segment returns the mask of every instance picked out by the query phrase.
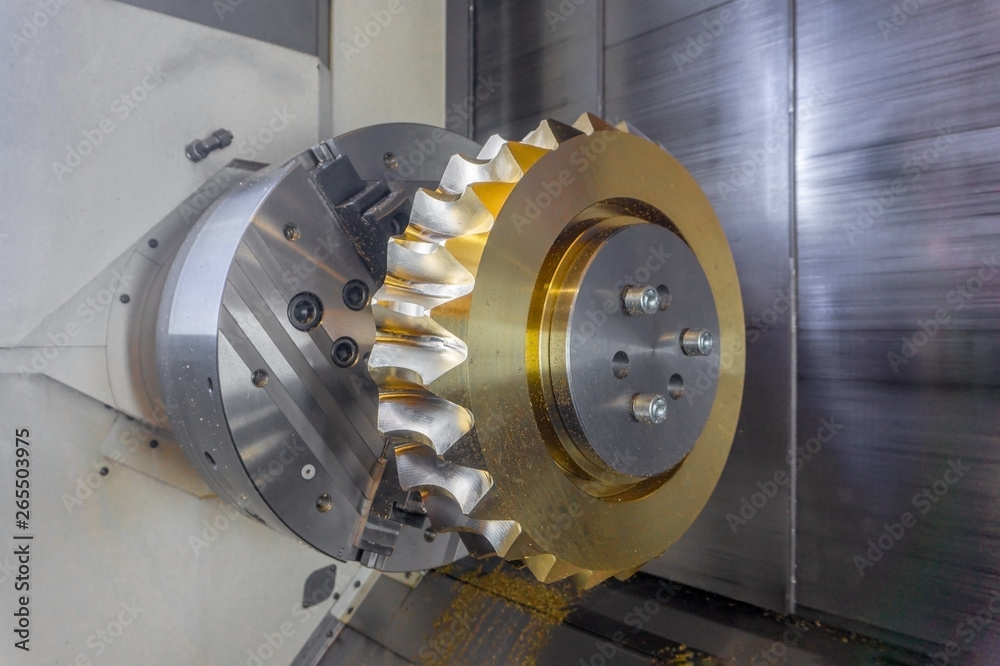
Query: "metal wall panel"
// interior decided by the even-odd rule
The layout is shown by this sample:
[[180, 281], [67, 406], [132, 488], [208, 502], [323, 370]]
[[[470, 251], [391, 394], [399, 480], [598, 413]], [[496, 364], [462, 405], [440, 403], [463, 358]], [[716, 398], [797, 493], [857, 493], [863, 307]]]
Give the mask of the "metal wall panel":
[[[801, 472], [798, 487], [798, 596], [802, 605], [968, 649], [989, 660], [1000, 651], [1000, 634], [996, 622], [970, 633], [969, 616], [1000, 607], [1000, 553], [996, 480], [1000, 471], [1000, 346], [996, 345], [1000, 319], [1000, 210], [996, 204], [1000, 183], [1000, 4], [988, 2], [882, 0], [868, 3], [797, 3], [797, 87], [798, 91], [797, 174], [799, 276], [799, 444], [804, 446], [817, 419], [834, 419], [843, 428]], [[924, 488], [931, 489], [934, 501], [918, 497]], [[905, 513], [913, 525], [900, 527]]]
[[572, 121], [585, 111], [595, 111], [598, 107], [598, 69], [600, 54], [598, 35], [598, 3], [590, 1], [580, 4], [556, 0], [530, 2], [504, 1], [475, 3], [475, 63], [477, 80], [485, 79], [498, 87], [497, 91], [478, 99], [475, 111], [475, 138], [482, 144], [491, 134], [498, 133], [507, 138], [521, 138], [547, 116]]
[[[793, 357], [791, 325], [790, 175], [788, 5], [777, 1], [739, 2], [700, 2], [681, 13], [676, 5], [608, 3], [606, 11], [608, 45], [605, 76], [606, 116], [615, 120], [626, 118], [673, 153], [692, 172], [710, 198], [729, 239], [740, 276], [748, 328], [747, 379], [740, 424], [729, 462], [707, 508], [681, 540], [647, 570], [691, 585], [774, 609], [785, 609], [790, 602], [790, 484], [773, 484], [775, 473], [789, 473], [786, 457], [791, 444]], [[741, 512], [744, 502], [758, 501], [759, 484], [775, 489], [762, 508]]]

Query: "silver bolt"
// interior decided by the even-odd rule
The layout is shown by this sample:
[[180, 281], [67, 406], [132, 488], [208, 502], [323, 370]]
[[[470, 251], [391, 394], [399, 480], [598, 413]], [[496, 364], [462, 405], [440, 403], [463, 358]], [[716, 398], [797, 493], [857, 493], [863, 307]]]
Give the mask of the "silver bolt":
[[649, 393], [641, 393], [633, 396], [631, 405], [633, 417], [641, 423], [652, 424], [658, 424], [665, 421], [667, 413], [667, 403], [665, 399], [662, 395]]
[[707, 356], [712, 353], [714, 346], [714, 339], [712, 335], [709, 331], [701, 329], [685, 329], [681, 335], [681, 346], [684, 354], [691, 356]]
[[301, 472], [302, 478], [308, 480], [312, 479], [315, 475], [316, 471], [314, 465], [310, 464], [307, 464], [302, 467]]
[[657, 312], [660, 307], [660, 299], [658, 290], [654, 287], [648, 285], [642, 286], [631, 285], [625, 288], [622, 298], [624, 307], [628, 315], [633, 316], [651, 315]]

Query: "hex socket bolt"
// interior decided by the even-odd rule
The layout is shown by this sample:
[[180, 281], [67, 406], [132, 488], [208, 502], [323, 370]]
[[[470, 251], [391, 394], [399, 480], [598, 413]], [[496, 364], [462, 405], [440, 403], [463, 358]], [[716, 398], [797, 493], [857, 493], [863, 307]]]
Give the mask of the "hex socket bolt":
[[660, 305], [660, 299], [658, 290], [655, 287], [647, 285], [643, 286], [629, 285], [625, 289], [622, 295], [622, 300], [625, 311], [630, 316], [636, 316], [651, 315], [659, 311]]
[[633, 396], [631, 404], [632, 414], [637, 421], [648, 424], [659, 424], [666, 420], [667, 412], [667, 402], [662, 395], [649, 393], [641, 393]]
[[186, 146], [185, 151], [187, 157], [194, 162], [198, 162], [207, 157], [210, 152], [223, 148], [231, 144], [233, 139], [233, 135], [230, 131], [220, 128], [204, 139], [199, 139], [192, 142]]
[[685, 355], [694, 356], [707, 356], [711, 354], [714, 348], [714, 339], [712, 335], [709, 331], [702, 329], [685, 329], [681, 335], [681, 346]]

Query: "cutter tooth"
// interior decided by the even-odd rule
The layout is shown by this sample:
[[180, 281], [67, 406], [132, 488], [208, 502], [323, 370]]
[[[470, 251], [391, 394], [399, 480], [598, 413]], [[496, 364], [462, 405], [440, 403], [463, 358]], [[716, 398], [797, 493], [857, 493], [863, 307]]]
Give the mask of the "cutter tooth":
[[407, 238], [437, 243], [463, 235], [483, 233], [491, 229], [494, 222], [494, 215], [479, 198], [474, 188], [468, 188], [459, 195], [420, 188], [414, 195], [409, 226], [406, 233]]
[[499, 182], [516, 183], [530, 167], [543, 155], [550, 151], [535, 146], [514, 142], [504, 142], [494, 157], [484, 160], [470, 158], [460, 155], [455, 155], [450, 159], [440, 182], [439, 189], [452, 194], [459, 194], [472, 184], [486, 182]]
[[516, 521], [502, 520], [479, 520], [469, 517], [451, 497], [439, 494], [430, 493], [422, 498], [432, 525], [437, 531], [446, 532], [453, 531], [468, 534], [473, 534], [485, 540], [491, 550], [484, 549], [482, 544], [477, 543], [478, 539], [473, 538], [469, 542], [475, 550], [469, 552], [478, 552], [484, 555], [495, 553], [503, 557], [509, 554], [515, 543], [522, 534], [520, 526]]
[[[488, 472], [455, 464], [439, 458], [434, 449], [419, 443], [396, 445], [395, 451], [399, 480], [402, 489], [406, 491], [418, 490], [425, 496], [425, 507], [427, 499], [437, 493], [443, 493], [455, 501], [460, 514], [469, 514], [492, 487], [493, 481]], [[458, 525], [449, 521], [441, 521], [441, 525]]]
[[376, 301], [401, 301], [417, 305], [428, 311], [434, 307], [471, 293], [474, 286], [474, 276], [442, 246], [432, 243], [412, 242], [394, 238], [388, 243], [387, 272], [384, 284], [375, 295]]
[[374, 304], [372, 308], [376, 324], [376, 338], [369, 360], [369, 368], [405, 368], [418, 373], [424, 383], [428, 384], [467, 359], [468, 349], [463, 341], [429, 317], [406, 314]]
[[582, 134], [581, 130], [552, 119], [546, 119], [541, 121], [538, 127], [527, 135], [521, 142], [550, 150], [555, 150], [562, 143], [574, 137]]
[[599, 131], [617, 131], [617, 128], [612, 125], [602, 118], [589, 112], [585, 112], [573, 123], [573, 127], [582, 132], [589, 135]]
[[431, 445], [423, 447], [430, 456], [443, 454], [473, 427], [475, 421], [470, 411], [434, 394], [422, 385], [388, 375], [379, 385], [378, 430], [384, 435], [426, 440]]

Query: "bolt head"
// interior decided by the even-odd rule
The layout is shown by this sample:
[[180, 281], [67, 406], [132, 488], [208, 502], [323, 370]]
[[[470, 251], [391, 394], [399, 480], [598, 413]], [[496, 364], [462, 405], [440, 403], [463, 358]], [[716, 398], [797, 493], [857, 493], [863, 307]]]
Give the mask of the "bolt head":
[[682, 332], [681, 339], [681, 344], [683, 352], [687, 355], [692, 356], [707, 356], [711, 354], [714, 348], [714, 338], [711, 332], [701, 329], [687, 329]]
[[667, 401], [662, 395], [656, 394], [641, 393], [634, 396], [632, 400], [632, 413], [634, 418], [641, 423], [652, 424], [658, 424], [664, 422], [667, 416]]
[[660, 296], [658, 291], [655, 287], [646, 285], [642, 286], [629, 285], [623, 293], [623, 303], [626, 313], [631, 316], [637, 316], [652, 315], [660, 310]]

